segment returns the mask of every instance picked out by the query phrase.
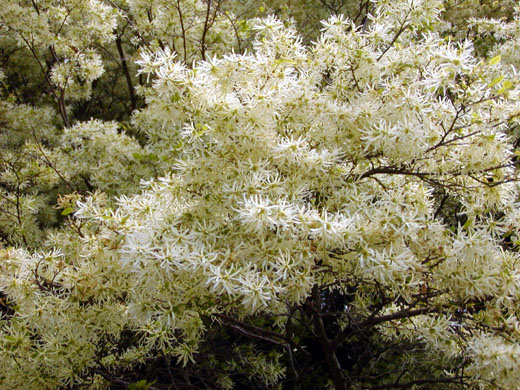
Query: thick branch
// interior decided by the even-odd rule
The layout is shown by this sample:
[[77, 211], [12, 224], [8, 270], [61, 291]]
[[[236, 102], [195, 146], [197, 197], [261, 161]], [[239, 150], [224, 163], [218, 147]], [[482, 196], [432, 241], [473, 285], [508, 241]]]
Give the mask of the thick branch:
[[311, 308], [314, 312], [312, 317], [315, 330], [318, 335], [318, 339], [328, 367], [331, 374], [335, 389], [338, 390], [348, 390], [347, 382], [344, 376], [343, 371], [337, 357], [335, 349], [336, 347], [334, 342], [328, 338], [321, 315], [321, 298], [318, 285], [314, 285], [312, 292], [312, 304]]
[[436, 311], [436, 309], [429, 307], [425, 308], [417, 309], [413, 310], [409, 309], [404, 310], [394, 313], [378, 317], [370, 318], [366, 320], [351, 326], [346, 329], [335, 338], [334, 343], [337, 347], [349, 337], [353, 334], [364, 330], [379, 324], [390, 321], [399, 319], [408, 318], [420, 315], [431, 313]]

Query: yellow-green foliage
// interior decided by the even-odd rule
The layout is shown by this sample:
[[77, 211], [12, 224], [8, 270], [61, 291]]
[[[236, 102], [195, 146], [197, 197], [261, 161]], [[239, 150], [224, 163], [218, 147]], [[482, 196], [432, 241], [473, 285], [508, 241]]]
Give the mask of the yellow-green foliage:
[[257, 2], [253, 1], [9, 0], [0, 10], [0, 294], [0, 389], [108, 389], [118, 385], [131, 389], [205, 388], [298, 389], [317, 388], [520, 389], [520, 209], [517, 165], [520, 91], [517, 72], [520, 29], [519, 10], [509, 2], [450, 1], [414, 0]]

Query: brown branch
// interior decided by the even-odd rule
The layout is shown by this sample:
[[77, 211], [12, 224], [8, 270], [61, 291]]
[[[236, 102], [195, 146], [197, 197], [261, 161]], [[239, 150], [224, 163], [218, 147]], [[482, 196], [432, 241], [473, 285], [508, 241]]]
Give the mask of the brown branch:
[[385, 322], [417, 316], [432, 313], [437, 311], [437, 309], [431, 307], [422, 308], [413, 310], [409, 309], [411, 308], [394, 313], [377, 317], [370, 318], [348, 327], [335, 338], [334, 343], [337, 347], [349, 337], [356, 333], [362, 332], [367, 329]]
[[[64, 88], [59, 88], [60, 92], [58, 103], [61, 115], [63, 119], [65, 128], [70, 126], [70, 124], [66, 108], [65, 99], [65, 93], [66, 87], [62, 87]], [[60, 63], [59, 58], [56, 53], [54, 46], [50, 45], [49, 50], [55, 62]], [[66, 85], [68, 80], [70, 76], [70, 73], [67, 77], [65, 84]]]
[[116, 4], [111, 0], [104, 0], [114, 8], [121, 12], [121, 14], [123, 17], [133, 29], [137, 36], [145, 46], [148, 50], [152, 50], [150, 46], [144, 37], [140, 34], [139, 30], [128, 16], [125, 10], [124, 10]]
[[[92, 371], [100, 375], [105, 379], [111, 383], [109, 384], [117, 385], [121, 385], [127, 388], [132, 384], [134, 383], [121, 378], [114, 375], [110, 373], [107, 369], [103, 368], [104, 369], [95, 369]], [[160, 390], [160, 389], [154, 386], [150, 385], [147, 388], [150, 390]]]
[[[31, 52], [38, 64], [50, 89], [51, 94], [53, 95], [55, 99], [59, 109], [59, 111], [65, 126], [68, 127], [69, 123], [64, 103], [64, 97], [63, 92], [58, 96], [51, 80], [37, 53], [35, 48], [33, 46], [24, 36], [20, 34], [21, 39], [23, 40]], [[53, 51], [51, 48], [51, 54]]]
[[445, 203], [448, 199], [449, 198], [449, 194], [447, 193], [446, 192], [441, 200], [439, 205], [435, 213], [434, 214], [433, 219], [436, 219], [443, 207]]
[[37, 147], [41, 154], [42, 154], [44, 162], [48, 165], [69, 188], [69, 189], [73, 191], [73, 192], [77, 190], [77, 189], [73, 187], [71, 183], [66, 180], [54, 166], [43, 150], [36, 135], [36, 133], [34, 127], [35, 126], [31, 126], [32, 132], [32, 134], [35, 140], [36, 144]]
[[74, 6], [67, 10], [67, 12], [63, 19], [63, 20], [58, 30], [57, 29], [57, 34], [59, 34], [62, 30], [66, 22], [73, 10], [79, 6], [80, 4], [79, 2], [78, 4]]
[[56, 292], [60, 293], [59, 292], [64, 289], [63, 285], [54, 281], [59, 271], [54, 274], [52, 281], [50, 281], [39, 275], [38, 270], [41, 263], [43, 259], [40, 259], [36, 264], [36, 268], [32, 271], [35, 278], [35, 282], [41, 291], [50, 294], [48, 295], [52, 295]]
[[[1, 193], [0, 194], [0, 198], [4, 199], [5, 201], [10, 203], [14, 206], [16, 206], [16, 202], [11, 199], [8, 199], [10, 198], [6, 196]], [[7, 191], [9, 191], [8, 187], [7, 186], [5, 187]]]
[[350, 65], [350, 69], [354, 83], [355, 86], [358, 92], [362, 93], [362, 91], [360, 87], [357, 79], [355, 74], [355, 70], [352, 65]]
[[290, 345], [286, 345], [287, 357], [287, 359], [289, 363], [289, 372], [292, 379], [293, 383], [294, 390], [301, 390], [301, 379], [297, 369], [296, 368], [293, 355], [292, 350]]
[[427, 384], [446, 383], [452, 383], [456, 382], [464, 386], [469, 386], [462, 381], [470, 377], [464, 376], [454, 376], [456, 377], [430, 378], [421, 379], [404, 383], [391, 383], [383, 385], [376, 386], [370, 387], [366, 387], [363, 389], [370, 390], [397, 389], [409, 389], [413, 386], [419, 386]]
[[[223, 320], [227, 321], [228, 325], [236, 325], [246, 329], [247, 330], [252, 331], [263, 334], [272, 338], [277, 339], [284, 341], [288, 343], [292, 343], [292, 340], [281, 334], [273, 331], [255, 326], [236, 319], [222, 314], [214, 314], [214, 316]], [[278, 344], [280, 342], [275, 342]]]
[[399, 319], [408, 318], [420, 315], [428, 314], [437, 311], [436, 309], [429, 307], [425, 308], [411, 310], [409, 309], [394, 313], [378, 317], [373, 318], [362, 322], [357, 325], [357, 327], [369, 327], [377, 325], [385, 322], [394, 320]]
[[128, 67], [127, 62], [127, 58], [126, 58], [123, 50], [122, 45], [121, 37], [119, 35], [116, 39], [116, 44], [120, 59], [123, 69], [128, 88], [130, 96], [131, 104], [131, 111], [135, 111], [137, 104], [137, 100], [135, 94], [133, 85], [130, 73]]
[[237, 28], [235, 19], [230, 16], [229, 14], [223, 13], [223, 15], [230, 23], [233, 28], [235, 34], [236, 40], [237, 38], [238, 52], [241, 53], [242, 51], [242, 47], [240, 39], [240, 35]]
[[187, 49], [186, 42], [187, 38], [186, 35], [186, 31], [184, 25], [183, 15], [181, 9], [180, 0], [177, 0], [177, 6], [176, 8], [178, 12], [179, 16], [182, 34], [183, 43], [184, 57], [184, 62], [187, 66]]
[[432, 176], [438, 176], [439, 174], [428, 172], [415, 172], [410, 170], [404, 169], [400, 169], [388, 166], [383, 166], [381, 167], [373, 168], [359, 176], [358, 179], [359, 180], [378, 174], [392, 174], [412, 176], [423, 177], [421, 178]]
[[406, 20], [401, 24], [400, 28], [389, 45], [386, 48], [380, 55], [376, 60], [377, 61], [381, 60], [382, 58], [394, 44], [402, 33], [410, 26], [406, 24]]
[[[446, 141], [447, 136], [455, 129], [455, 125], [457, 121], [460, 117], [466, 113], [466, 107], [462, 104], [457, 110], [448, 130], [446, 130], [441, 120], [440, 124], [444, 131], [444, 133], [440, 141], [425, 151], [427, 153], [440, 147], [448, 144], [458, 139], [457, 138], [450, 140]], [[477, 134], [477, 132], [470, 134], [471, 135]], [[466, 138], [465, 136], [462, 138]]]
[[319, 287], [317, 284], [313, 286], [312, 293], [312, 303], [308, 304], [313, 313], [312, 319], [314, 327], [318, 336], [318, 340], [323, 353], [336, 390], [347, 390], [348, 388], [347, 382], [336, 354], [336, 345], [333, 340], [329, 339], [326, 333], [326, 330], [321, 315], [321, 299]]
[[[440, 184], [440, 182], [430, 178], [435, 177], [449, 176], [454, 177], [462, 175], [467, 175], [476, 181], [489, 187], [492, 187], [513, 181], [518, 181], [518, 177], [512, 177], [496, 182], [484, 182], [472, 176], [479, 173], [481, 174], [504, 168], [512, 167], [516, 167], [518, 164], [514, 162], [508, 162], [499, 165], [471, 172], [456, 171], [440, 172], [423, 172], [410, 170], [409, 168], [400, 168], [392, 166], [382, 166], [371, 169], [362, 174], [357, 176], [357, 180], [361, 180], [368, 177], [378, 174], [389, 174], [411, 176], [419, 177], [423, 180], [433, 183]], [[410, 164], [414, 162], [413, 160]]]
[[[294, 390], [301, 390], [301, 377], [299, 372], [298, 372], [293, 354], [293, 350], [290, 344], [286, 345], [287, 358], [289, 365], [289, 373], [293, 382], [293, 386]], [[292, 307], [287, 303], [288, 311], [288, 316], [285, 327], [285, 335], [287, 339], [293, 339], [292, 332], [292, 321], [296, 308]]]
[[274, 339], [263, 336], [262, 335], [250, 332], [242, 328], [237, 325], [232, 324], [228, 324], [229, 327], [237, 331], [243, 335], [248, 337], [265, 341], [275, 344], [280, 345], [285, 347], [286, 345]]
[[[16, 200], [17, 219], [21, 229], [23, 225], [21, 215], [22, 217], [22, 215], [20, 207], [20, 199], [21, 195], [20, 186], [20, 179], [17, 172], [15, 170], [15, 174], [17, 178]], [[26, 247], [28, 244], [25, 234], [23, 232], [23, 228], [21, 233], [22, 239]]]
[[289, 345], [293, 348], [297, 348], [301, 352], [306, 355], [310, 354], [302, 348], [291, 339], [291, 338], [279, 333], [263, 328], [252, 325], [239, 320], [232, 317], [227, 316], [223, 314], [214, 314], [213, 316], [226, 321], [229, 326], [234, 325], [234, 329], [241, 328], [240, 330], [246, 333], [242, 334], [249, 336], [256, 335], [254, 336], [263, 335], [264, 340], [273, 342], [273, 343], [281, 345]]
[[212, 0], [207, 0], [207, 8], [204, 22], [204, 26], [201, 41], [201, 54], [202, 60], [206, 61], [205, 51], [206, 53], [206, 44], [205, 42], [207, 33], [209, 29], [209, 20]]
[[9, 215], [14, 218], [17, 218], [17, 215], [7, 210], [0, 207], [0, 212]]
[[38, 15], [40, 15], [40, 11], [37, 5], [34, 0], [31, 0], [31, 2], [33, 6], [33, 7], [36, 11]]

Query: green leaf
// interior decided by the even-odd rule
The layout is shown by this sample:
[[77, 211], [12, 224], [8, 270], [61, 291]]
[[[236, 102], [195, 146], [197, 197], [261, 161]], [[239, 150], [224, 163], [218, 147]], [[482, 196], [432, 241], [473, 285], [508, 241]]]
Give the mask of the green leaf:
[[469, 218], [463, 226], [463, 230], [467, 230], [473, 223], [473, 219]]
[[275, 65], [286, 64], [296, 64], [296, 61], [291, 60], [287, 59], [276, 59], [274, 63]]
[[147, 159], [150, 161], [158, 161], [158, 159], [159, 159], [157, 155], [153, 153], [151, 153], [147, 155]]
[[171, 98], [171, 101], [174, 103], [180, 101], [181, 99], [181, 98], [177, 91]]
[[489, 64], [492, 65], [498, 64], [501, 60], [501, 55], [498, 55], [494, 57], [489, 60]]
[[504, 77], [505, 76], [501, 75], [499, 76], [498, 76], [494, 79], [493, 80], [489, 85], [489, 87], [493, 87], [494, 86], [504, 79]]
[[510, 89], [514, 86], [513, 82], [512, 82], [509, 80], [505, 80], [503, 84], [502, 88], [500, 88], [497, 92], [498, 95], [500, 95], [504, 93]]
[[149, 390], [151, 386], [155, 383], [155, 381], [149, 382], [146, 380], [144, 379], [129, 385], [128, 388], [130, 390]]
[[70, 207], [66, 208], [61, 212], [61, 214], [62, 216], [66, 216], [70, 214], [74, 211], [74, 209]]

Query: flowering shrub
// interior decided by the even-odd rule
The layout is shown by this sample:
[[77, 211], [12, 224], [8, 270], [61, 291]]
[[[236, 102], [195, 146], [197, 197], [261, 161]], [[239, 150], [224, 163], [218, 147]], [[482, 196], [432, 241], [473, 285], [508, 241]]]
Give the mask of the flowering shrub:
[[[301, 9], [318, 6], [312, 2], [298, 2], [289, 21], [270, 14], [260, 19], [247, 2], [177, 1], [68, 1], [13, 2], [0, 13], [0, 27], [6, 30], [6, 53], [18, 36], [37, 36], [42, 46], [18, 40], [16, 44], [42, 66], [47, 85], [41, 96], [25, 100], [15, 92], [46, 83], [35, 79], [19, 86], [7, 53], [0, 116], [6, 130], [1, 134], [0, 227], [0, 385], [14, 389], [153, 389], [312, 388], [357, 389], [416, 388], [441, 389], [517, 389], [520, 382], [520, 270], [519, 266], [520, 212], [517, 164], [519, 93], [515, 54], [520, 10], [505, 2], [488, 13], [476, 13], [467, 25], [451, 2], [408, 0], [344, 2], [346, 16], [333, 14], [318, 27], [304, 26], [319, 37], [310, 44], [299, 32]], [[90, 56], [85, 67], [55, 48], [73, 38], [61, 40], [61, 29], [78, 38]], [[95, 96], [96, 84], [128, 87], [126, 95], [114, 92], [91, 104], [87, 96]], [[36, 32], [20, 32], [20, 6], [32, 10], [23, 17], [43, 23]], [[475, 42], [452, 33], [470, 27], [478, 39], [486, 39], [490, 49], [475, 51]], [[84, 37], [78, 29], [101, 10], [109, 16]], [[49, 21], [65, 9], [86, 14], [70, 21], [63, 15], [58, 29]], [[100, 79], [104, 55], [107, 71], [121, 82]], [[135, 75], [124, 51], [137, 55]], [[85, 114], [100, 107], [99, 119], [84, 119]], [[115, 105], [121, 109], [112, 121], [105, 120]], [[40, 61], [53, 51], [60, 54], [48, 63]], [[505, 13], [506, 20], [492, 19]]]

